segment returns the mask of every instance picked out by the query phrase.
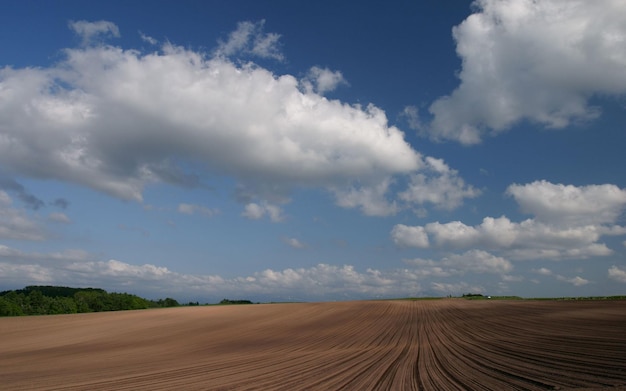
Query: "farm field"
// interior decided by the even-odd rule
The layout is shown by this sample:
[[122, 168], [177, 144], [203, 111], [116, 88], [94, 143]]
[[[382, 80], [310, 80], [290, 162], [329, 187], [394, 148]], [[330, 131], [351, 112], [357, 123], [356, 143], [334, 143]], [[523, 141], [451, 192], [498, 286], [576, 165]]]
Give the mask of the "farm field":
[[415, 301], [369, 301], [192, 307], [85, 314], [0, 318], [0, 388], [8, 390], [288, 390], [575, 390], [626, 390], [626, 301], [519, 301], [443, 299]]

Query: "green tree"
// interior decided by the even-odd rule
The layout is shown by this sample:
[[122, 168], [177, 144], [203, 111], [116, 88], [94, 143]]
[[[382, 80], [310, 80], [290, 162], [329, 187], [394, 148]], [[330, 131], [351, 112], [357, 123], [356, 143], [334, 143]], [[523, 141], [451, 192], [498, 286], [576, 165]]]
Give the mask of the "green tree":
[[164, 299], [160, 299], [155, 302], [157, 307], [176, 307], [180, 305], [177, 300], [167, 297], [169, 298]]
[[106, 291], [104, 294], [96, 291], [85, 290], [77, 292], [74, 296], [79, 312], [98, 312], [105, 311], [107, 304], [105, 301], [105, 297]]
[[0, 296], [0, 316], [20, 316], [24, 314], [21, 308], [18, 304], [3, 296]]
[[48, 313], [49, 304], [49, 300], [41, 291], [37, 290], [33, 290], [28, 294], [27, 299], [27, 314], [32, 315], [42, 315]]
[[74, 299], [70, 297], [55, 297], [51, 298], [51, 302], [49, 307], [48, 314], [68, 314], [77, 313], [78, 309], [76, 303]]
[[109, 293], [102, 289], [90, 288], [78, 288], [47, 286], [28, 286], [23, 289], [0, 292], [0, 316], [29, 315], [56, 314], [65, 314], [91, 312], [144, 309], [152, 307], [173, 307], [181, 305], [175, 299], [169, 298], [153, 301], [142, 298], [138, 296], [126, 293]]

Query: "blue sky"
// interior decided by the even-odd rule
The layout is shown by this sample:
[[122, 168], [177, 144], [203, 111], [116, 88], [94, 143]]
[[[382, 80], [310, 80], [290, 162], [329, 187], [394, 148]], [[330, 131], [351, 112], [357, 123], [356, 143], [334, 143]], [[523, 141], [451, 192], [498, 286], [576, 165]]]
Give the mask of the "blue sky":
[[0, 18], [0, 279], [0, 290], [35, 284], [91, 286], [143, 295], [212, 302], [226, 297], [259, 300], [332, 300], [473, 293], [533, 297], [625, 294], [626, 286], [626, 160], [622, 151], [626, 145], [626, 43], [625, 4], [613, 1], [528, 1], [485, 0], [424, 2], [160, 1], [150, 2], [8, 1]]

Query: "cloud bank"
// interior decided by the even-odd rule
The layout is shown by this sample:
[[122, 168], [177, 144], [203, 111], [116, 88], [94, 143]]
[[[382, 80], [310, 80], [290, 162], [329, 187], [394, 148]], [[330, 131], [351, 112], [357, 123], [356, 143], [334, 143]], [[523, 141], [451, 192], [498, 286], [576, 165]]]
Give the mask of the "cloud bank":
[[253, 296], [258, 298], [291, 299], [324, 299], [378, 297], [392, 297], [396, 295], [417, 295], [422, 289], [418, 281], [420, 276], [404, 270], [381, 271], [369, 268], [362, 272], [349, 265], [338, 266], [320, 263], [309, 268], [289, 268], [282, 270], [267, 269], [248, 275], [228, 279], [217, 275], [194, 275], [177, 273], [166, 268], [150, 264], [134, 265], [117, 260], [99, 261], [89, 254], [78, 250], [71, 250], [55, 253], [29, 253], [5, 246], [0, 245], [0, 281], [5, 285], [53, 284], [58, 285], [69, 284], [75, 286], [98, 286], [109, 290], [122, 291], [129, 290], [155, 298], [167, 295], [183, 294], [189, 298], [197, 298], [218, 300], [224, 296]]
[[[492, 252], [505, 260], [553, 260], [584, 259], [611, 255], [614, 251], [601, 241], [601, 237], [626, 235], [626, 227], [617, 224], [626, 206], [626, 191], [614, 185], [604, 185], [576, 186], [550, 183], [546, 181], [538, 181], [523, 185], [513, 184], [507, 189], [507, 193], [517, 201], [523, 211], [535, 216], [517, 223], [505, 216], [495, 217], [485, 217], [480, 224], [471, 226], [459, 221], [453, 221], [445, 223], [433, 222], [420, 226], [395, 225], [391, 231], [391, 238], [397, 246], [446, 251], [464, 250], [473, 251], [480, 249]], [[582, 281], [577, 281], [578, 285], [582, 285]]]

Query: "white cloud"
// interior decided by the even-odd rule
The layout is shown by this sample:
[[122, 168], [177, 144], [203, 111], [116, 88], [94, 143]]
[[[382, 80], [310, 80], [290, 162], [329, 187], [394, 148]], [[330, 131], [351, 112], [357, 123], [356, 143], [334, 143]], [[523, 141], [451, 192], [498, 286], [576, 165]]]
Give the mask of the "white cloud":
[[[557, 248], [562, 248], [570, 246], [594, 244], [603, 234], [612, 234], [613, 230], [606, 230], [601, 226], [590, 225], [575, 227], [561, 227], [547, 225], [532, 219], [525, 220], [520, 223], [511, 222], [508, 218], [503, 216], [497, 219], [489, 217], [484, 218], [482, 224], [475, 226], [468, 226], [458, 221], [442, 224], [437, 222], [427, 224], [425, 229], [432, 236], [435, 243], [440, 246], [467, 247], [477, 245], [493, 248], [514, 248], [525, 247], [534, 244], [548, 246], [553, 245]], [[626, 233], [625, 229], [619, 229], [615, 234], [622, 234]]]
[[432, 204], [436, 207], [442, 209], [451, 210], [460, 206], [465, 198], [474, 198], [480, 195], [481, 192], [471, 186], [466, 185], [463, 179], [458, 175], [458, 171], [451, 169], [443, 160], [430, 157], [425, 158], [425, 168], [426, 173], [422, 173], [411, 175], [411, 180], [407, 189], [399, 194], [399, 198], [405, 201], [415, 203], [422, 205], [428, 203]]
[[[186, 160], [198, 163], [214, 173], [232, 177], [259, 202], [286, 198], [293, 187], [316, 187], [326, 189], [336, 196], [339, 206], [360, 208], [369, 215], [390, 215], [401, 209], [389, 187], [397, 177], [415, 174], [424, 166], [420, 155], [405, 141], [403, 132], [388, 123], [385, 113], [375, 106], [350, 105], [310, 92], [302, 92], [298, 80], [290, 75], [279, 76], [257, 65], [238, 65], [224, 57], [213, 57], [167, 43], [157, 52], [143, 53], [107, 45], [94, 45], [65, 50], [65, 59], [50, 68], [0, 68], [0, 164], [21, 175], [77, 183], [124, 199], [141, 200], [144, 187], [148, 184], [162, 182], [197, 185], [197, 178], [184, 170]], [[429, 157], [428, 179], [415, 185], [426, 195], [429, 185], [435, 188], [428, 197], [406, 196], [406, 202], [425, 202], [446, 208], [458, 205], [462, 199], [475, 196], [477, 192], [463, 183], [455, 171]], [[261, 33], [261, 24], [245, 24], [220, 46], [221, 53], [235, 54], [241, 49], [263, 52], [264, 43], [271, 42], [273, 36]], [[337, 72], [320, 70], [317, 90], [327, 90], [342, 80]], [[109, 24], [80, 27], [86, 31], [115, 31]], [[446, 170], [438, 171], [433, 166], [442, 166]]]
[[207, 217], [211, 217], [220, 212], [218, 209], [211, 209], [204, 206], [200, 205], [181, 203], [177, 208], [179, 213], [190, 215], [201, 215]]
[[589, 106], [588, 99], [594, 95], [623, 94], [626, 90], [626, 55], [623, 48], [626, 43], [626, 27], [623, 16], [626, 12], [626, 2], [607, 0], [588, 1], [583, 0], [479, 0], [472, 3], [479, 10], [453, 29], [457, 53], [463, 63], [459, 76], [460, 84], [451, 94], [434, 101], [429, 110], [434, 117], [429, 130], [433, 138], [456, 140], [466, 144], [479, 143], [484, 134], [503, 132], [524, 118], [551, 128], [562, 128], [577, 120], [590, 119], [599, 116], [599, 109]]
[[93, 258], [85, 251], [77, 249], [68, 249], [63, 251], [48, 253], [26, 252], [3, 245], [0, 245], [0, 258], [5, 258], [14, 261], [32, 261], [36, 262], [43, 261], [83, 262]]
[[351, 187], [347, 189], [336, 188], [334, 191], [337, 205], [346, 208], [360, 208], [365, 215], [372, 216], [388, 216], [396, 214], [399, 209], [395, 201], [388, 201], [387, 196], [391, 182], [390, 178], [386, 178], [376, 185], [370, 186]]
[[262, 218], [267, 215], [272, 222], [279, 222], [284, 221], [285, 217], [282, 209], [278, 206], [265, 202], [260, 204], [256, 203], [250, 203], [246, 204], [243, 213], [242, 211], [242, 216], [252, 220], [257, 220]]
[[22, 211], [13, 207], [11, 197], [5, 192], [0, 189], [0, 239], [9, 239], [35, 241], [40, 241], [46, 239], [47, 235], [45, 231], [37, 221], [32, 219]]
[[413, 106], [406, 106], [400, 115], [406, 120], [409, 127], [410, 128], [417, 131], [422, 134], [425, 128], [423, 121], [420, 116], [418, 107]]
[[574, 278], [569, 278], [559, 275], [555, 276], [558, 280], [566, 282], [571, 284], [575, 286], [582, 286], [586, 285], [590, 282], [589, 281], [579, 276], [573, 277]]
[[535, 270], [533, 270], [535, 273], [547, 276], [549, 276], [553, 274], [551, 270], [546, 268], [542, 268]]
[[439, 261], [429, 259], [415, 258], [416, 259], [404, 260], [404, 262], [414, 268], [411, 271], [411, 273], [421, 278], [424, 277], [448, 277], [455, 275], [462, 274], [463, 272], [457, 269], [450, 269], [448, 265], [444, 265]]
[[512, 264], [507, 260], [501, 257], [495, 256], [487, 252], [480, 250], [471, 250], [459, 255], [453, 255], [443, 260], [444, 263], [448, 263], [452, 266], [458, 267], [474, 273], [489, 273], [502, 274], [510, 272], [513, 268]]
[[0, 280], [4, 285], [11, 284], [17, 284], [25, 286], [36, 284], [52, 284], [55, 280], [55, 270], [45, 266], [46, 265], [30, 264], [17, 264], [0, 262]]
[[626, 283], [626, 270], [623, 269], [614, 265], [608, 269], [608, 276], [609, 278], [621, 283]]
[[20, 252], [16, 250], [4, 245], [0, 245], [0, 257], [18, 256], [20, 253]]
[[585, 224], [602, 224], [615, 222], [626, 205], [626, 190], [611, 184], [580, 186], [553, 184], [544, 180], [524, 185], [515, 184], [508, 187], [507, 194], [513, 196], [524, 212], [535, 215], [537, 220], [552, 223]]
[[82, 44], [87, 45], [94, 42], [95, 38], [101, 36], [108, 36], [119, 37], [120, 33], [118, 28], [114, 23], [107, 21], [87, 22], [89, 21], [80, 20], [82, 21], [71, 21], [68, 26], [78, 35], [83, 39]]
[[505, 282], [520, 282], [524, 280], [524, 277], [519, 275], [511, 275], [505, 274], [503, 275], [502, 276], [502, 280]]
[[396, 245], [409, 247], [424, 248], [429, 248], [429, 239], [424, 227], [416, 226], [408, 226], [401, 224], [397, 224], [392, 228], [391, 235], [392, 239]]
[[101, 261], [95, 260], [86, 253], [74, 250], [50, 254], [26, 253], [0, 245], [0, 282], [22, 285], [36, 283], [59, 284], [75, 286], [97, 286], [108, 290], [127, 291], [152, 297], [183, 295], [217, 299], [226, 296], [252, 295], [256, 297], [293, 298], [299, 299], [385, 297], [416, 295], [422, 290], [418, 280], [421, 277], [406, 270], [381, 271], [369, 268], [362, 272], [350, 265], [340, 266], [321, 264], [308, 268], [288, 268], [281, 270], [266, 269], [249, 275], [227, 279], [217, 275], [193, 275], [178, 273], [167, 268], [151, 264], [135, 265], [115, 260]]
[[504, 252], [509, 259], [577, 259], [609, 255], [613, 252], [603, 243], [596, 243], [602, 235], [626, 235], [626, 228], [614, 227], [607, 229], [603, 226], [559, 227], [551, 226], [529, 219], [519, 223], [512, 222], [507, 218], [503, 216], [499, 218], [485, 217], [481, 225], [469, 226], [459, 221], [455, 221], [443, 224], [438, 222], [429, 223], [424, 226], [410, 227], [421, 233], [420, 237], [414, 239], [409, 236], [400, 239], [397, 232], [406, 233], [410, 232], [405, 228], [398, 228], [397, 224], [392, 231], [392, 237], [396, 243], [409, 246], [420, 247], [417, 243], [427, 243], [422, 237], [424, 231], [428, 236], [428, 243], [439, 248], [485, 248]]
[[302, 249], [306, 247], [306, 246], [307, 245], [296, 238], [292, 238], [286, 237], [282, 239], [287, 245], [295, 249]]
[[12, 204], [12, 201], [9, 195], [4, 191], [0, 190], [0, 207], [4, 207], [9, 206]]
[[545, 276], [553, 276], [556, 280], [566, 282], [575, 286], [581, 286], [586, 285], [590, 283], [590, 281], [579, 276], [573, 277], [574, 278], [569, 278], [559, 274], [556, 274], [551, 270], [543, 267], [538, 269], [533, 269], [532, 272], [538, 274]]
[[49, 215], [49, 219], [54, 222], [60, 223], [67, 224], [71, 223], [71, 220], [64, 213], [56, 212]]
[[255, 273], [249, 277], [250, 287], [262, 292], [283, 292], [287, 294], [291, 288], [298, 288], [300, 294], [314, 296], [327, 295], [331, 297], [342, 297], [349, 296], [356, 297], [365, 295], [371, 297], [395, 295], [393, 294], [414, 295], [422, 290], [414, 275], [399, 270], [384, 272], [368, 268], [364, 273], [358, 271], [351, 265], [338, 266], [325, 264], [319, 264], [310, 268], [287, 269], [280, 271], [267, 270]]
[[220, 41], [216, 53], [219, 56], [239, 56], [244, 55], [248, 56], [252, 55], [262, 58], [268, 58], [283, 61], [284, 57], [280, 50], [279, 41], [281, 35], [274, 33], [264, 33], [265, 19], [257, 22], [253, 22], [247, 21], [238, 23], [237, 29], [230, 33], [227, 41]]
[[97, 265], [100, 272], [106, 276], [118, 277], [131, 279], [158, 280], [166, 276], [171, 273], [166, 267], [160, 267], [148, 264], [140, 265], [132, 265], [115, 260], [110, 260], [106, 262], [96, 262], [91, 265]]
[[140, 37], [143, 41], [148, 43], [151, 45], [156, 45], [159, 43], [158, 40], [139, 31]]
[[419, 259], [407, 260], [406, 263], [417, 267], [421, 270], [427, 270], [429, 275], [455, 275], [467, 273], [476, 273], [481, 274], [486, 273], [501, 274], [505, 274], [513, 270], [513, 265], [507, 260], [501, 257], [495, 256], [485, 251], [479, 250], [470, 250], [462, 254], [453, 254], [443, 258], [439, 261]]
[[250, 203], [245, 206], [244, 212], [243, 210], [242, 215], [243, 216], [249, 219], [256, 220], [261, 219], [265, 214], [266, 213], [265, 208], [260, 205], [256, 203]]
[[306, 92], [313, 92], [321, 95], [334, 90], [341, 84], [348, 84], [340, 71], [332, 71], [327, 68], [322, 68], [315, 66], [310, 69], [305, 78], [301, 81], [304, 87]]
[[454, 221], [446, 223], [434, 222], [421, 226], [410, 227], [403, 225], [396, 225], [390, 233], [395, 244], [420, 248], [433, 247], [441, 249], [465, 249], [480, 248], [501, 252], [506, 258], [515, 260], [534, 259], [583, 259], [592, 257], [609, 255], [614, 252], [598, 240], [603, 236], [617, 236], [626, 234], [626, 227], [609, 224], [616, 222], [626, 204], [626, 199], [622, 200], [624, 191], [612, 185], [588, 186], [581, 187], [556, 185], [544, 181], [522, 186], [518, 185], [510, 186], [508, 192], [513, 195], [525, 210], [536, 214], [537, 218], [525, 220], [519, 223], [513, 222], [504, 216], [497, 218], [485, 217], [480, 225], [470, 226], [460, 221]]

